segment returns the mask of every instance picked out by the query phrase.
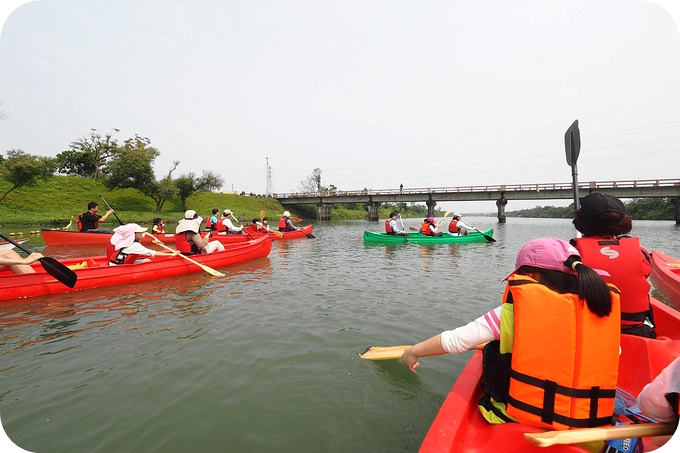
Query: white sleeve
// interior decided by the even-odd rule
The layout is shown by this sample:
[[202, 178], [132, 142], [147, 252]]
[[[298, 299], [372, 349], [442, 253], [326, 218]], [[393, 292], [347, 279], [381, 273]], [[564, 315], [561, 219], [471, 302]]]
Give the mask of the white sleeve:
[[458, 353], [472, 349], [481, 344], [500, 338], [500, 316], [502, 307], [500, 306], [464, 326], [455, 329], [442, 332], [441, 337], [441, 345], [448, 353]]
[[673, 421], [675, 416], [670, 404], [664, 396], [668, 393], [680, 393], [680, 358], [677, 358], [670, 364], [650, 383], [643, 388], [638, 397], [638, 405], [645, 414], [661, 422], [668, 422]]
[[136, 254], [144, 256], [148, 256], [155, 257], [156, 253], [155, 251], [147, 248], [138, 242], [134, 242], [131, 246], [125, 248], [125, 253], [130, 254]]

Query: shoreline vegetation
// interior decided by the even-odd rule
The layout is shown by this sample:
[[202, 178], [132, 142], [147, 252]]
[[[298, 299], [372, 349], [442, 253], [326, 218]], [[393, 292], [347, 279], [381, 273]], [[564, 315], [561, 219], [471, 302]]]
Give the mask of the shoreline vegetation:
[[[55, 176], [30, 186], [25, 186], [11, 192], [0, 204], [0, 228], [34, 226], [63, 228], [72, 220], [75, 225], [77, 215], [86, 211], [88, 201], [94, 201], [100, 204], [100, 211], [105, 212], [107, 208], [100, 195], [112, 206], [122, 222], [129, 223], [151, 224], [154, 217], [162, 217], [170, 228], [184, 215], [179, 197], [168, 198], [161, 213], [156, 213], [154, 201], [136, 189], [106, 189], [103, 184], [90, 179], [73, 176]], [[306, 205], [284, 208], [276, 199], [259, 195], [246, 195], [206, 192], [199, 192], [186, 199], [186, 209], [193, 209], [206, 219], [213, 208], [232, 210], [237, 218], [249, 224], [253, 218], [259, 218], [262, 211], [271, 221], [277, 221], [284, 210], [289, 210], [294, 217], [300, 217], [307, 221], [316, 219], [316, 206]], [[669, 199], [641, 199], [625, 202], [627, 214], [638, 220], [674, 220], [675, 208]], [[573, 217], [573, 204], [567, 207], [539, 206], [535, 208], [506, 212], [507, 217], [568, 218]], [[426, 217], [427, 206], [414, 203], [383, 204], [380, 208], [380, 219], [387, 218], [391, 211], [401, 212], [405, 218]], [[367, 212], [362, 203], [334, 205], [332, 215], [334, 220], [360, 220], [366, 218]], [[104, 225], [115, 228], [118, 222], [112, 215]], [[442, 217], [444, 212], [438, 208], [435, 216]], [[7, 184], [0, 181], [0, 190]]]

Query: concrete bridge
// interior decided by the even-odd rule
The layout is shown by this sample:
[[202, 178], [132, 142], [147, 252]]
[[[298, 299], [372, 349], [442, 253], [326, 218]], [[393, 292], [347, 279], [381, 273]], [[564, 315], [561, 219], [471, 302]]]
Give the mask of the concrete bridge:
[[[495, 201], [498, 208], [497, 218], [500, 223], [506, 223], [505, 207], [514, 200], [528, 200], [573, 199], [572, 183], [561, 183], [513, 184], [491, 186], [473, 186], [389, 189], [380, 190], [340, 191], [324, 193], [293, 193], [271, 194], [285, 206], [305, 204], [314, 204], [318, 207], [317, 220], [330, 220], [332, 205], [338, 203], [364, 203], [367, 208], [369, 220], [379, 221], [378, 209], [382, 203], [425, 203], [428, 208], [428, 215], [433, 216], [437, 202], [452, 201]], [[593, 192], [607, 193], [622, 198], [671, 198], [675, 208], [675, 222], [680, 225], [680, 179], [657, 179], [653, 180], [603, 181], [579, 182], [579, 196], [583, 197]]]

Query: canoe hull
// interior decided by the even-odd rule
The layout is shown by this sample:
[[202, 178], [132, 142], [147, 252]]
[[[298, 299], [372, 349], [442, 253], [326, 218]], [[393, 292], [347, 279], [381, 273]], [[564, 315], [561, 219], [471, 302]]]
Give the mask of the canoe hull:
[[[9, 250], [15, 247], [13, 244], [7, 241], [0, 241], [0, 250]], [[29, 238], [23, 238], [19, 239], [15, 239], [14, 241], [19, 244], [21, 244], [29, 240], [27, 239]]]
[[[47, 274], [39, 263], [32, 264], [37, 273], [16, 275], [7, 269], [0, 272], [0, 301], [24, 298], [125, 284], [154, 279], [177, 276], [189, 273], [204, 272], [200, 267], [180, 257], [157, 257], [146, 263], [109, 266], [106, 256], [71, 258], [59, 261], [68, 266], [76, 266], [74, 270], [78, 276], [75, 288], [69, 288]], [[215, 269], [267, 256], [271, 250], [272, 243], [270, 238], [264, 236], [255, 240], [227, 246], [224, 251], [208, 254], [191, 255], [192, 259], [202, 264]], [[85, 268], [76, 268], [82, 262], [87, 263]]]
[[[482, 234], [476, 232], [471, 232], [466, 236], [461, 236], [445, 233], [441, 236], [431, 236], [423, 235], [419, 233], [411, 232], [405, 237], [401, 235], [391, 235], [383, 233], [364, 231], [364, 244], [402, 244], [406, 243], [423, 244], [439, 244], [462, 243], [483, 243], [488, 241]], [[492, 237], [493, 233], [493, 229], [489, 229], [482, 232], [486, 235]]]
[[[274, 241], [281, 240], [307, 238], [307, 234], [313, 234], [313, 226], [312, 224], [302, 227], [301, 226], [299, 231], [291, 231], [281, 232], [283, 236], [280, 237], [272, 232], [266, 233], [270, 238]], [[265, 233], [257, 232], [255, 228], [251, 225], [246, 227], [251, 234], [256, 237]]]
[[[107, 246], [113, 234], [99, 233], [91, 233], [75, 231], [68, 231], [49, 229], [42, 229], [41, 234], [45, 242], [46, 246]], [[164, 234], [155, 234], [156, 237], [166, 244], [175, 244], [174, 233], [166, 233]], [[146, 246], [152, 243], [152, 239], [145, 236], [140, 242]]]
[[671, 304], [680, 310], [680, 261], [664, 254], [654, 249], [651, 254], [652, 262], [652, 274], [649, 276], [655, 288], [661, 292], [668, 300]]
[[[419, 451], [422, 453], [461, 452], [487, 453], [504, 452], [546, 452], [545, 448], [533, 445], [524, 440], [523, 434], [529, 432], [540, 432], [541, 430], [516, 423], [493, 425], [486, 422], [476, 404], [481, 396], [482, 352], [478, 351], [472, 357], [456, 381], [427, 433]], [[622, 335], [618, 386], [634, 396], [669, 363], [680, 355], [680, 312], [652, 298], [659, 339], [654, 340], [630, 335]], [[585, 450], [574, 445], [551, 446], [549, 450], [555, 452], [584, 452]], [[650, 445], [646, 445], [645, 451], [655, 449]]]

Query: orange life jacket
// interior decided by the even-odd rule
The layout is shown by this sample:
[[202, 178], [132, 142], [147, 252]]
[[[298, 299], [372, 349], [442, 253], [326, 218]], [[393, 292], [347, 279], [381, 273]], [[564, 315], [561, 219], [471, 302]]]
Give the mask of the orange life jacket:
[[386, 233], [390, 234], [394, 234], [394, 232], [390, 224], [391, 219], [387, 219], [385, 222], [385, 227]]
[[434, 232], [432, 230], [431, 232], [430, 225], [432, 225], [428, 222], [423, 222], [421, 226], [421, 233], [424, 235], [434, 236]]
[[619, 294], [615, 287], [610, 286], [613, 313], [603, 318], [598, 318], [576, 294], [559, 294], [529, 277], [521, 275], [514, 275], [509, 278], [504, 297], [504, 309], [512, 309], [512, 336], [505, 335], [504, 329], [511, 327], [503, 324], [507, 318], [501, 318], [501, 352], [507, 349], [510, 341], [512, 354], [510, 369], [510, 381], [507, 414], [520, 422], [536, 427], [559, 430], [608, 425], [612, 422], [618, 370], [620, 335]]
[[642, 324], [646, 315], [651, 308], [649, 297], [650, 285], [643, 271], [642, 262], [643, 258], [639, 238], [635, 237], [607, 238], [595, 237], [572, 238], [571, 243], [578, 249], [583, 263], [592, 268], [606, 270], [611, 276], [602, 276], [607, 282], [615, 285], [621, 293], [621, 322], [623, 327]]
[[128, 254], [123, 251], [126, 248], [123, 248], [116, 250], [114, 245], [110, 242], [108, 242], [106, 247], [107, 251], [107, 255], [111, 263], [117, 264], [133, 264], [140, 255], [138, 254]]

